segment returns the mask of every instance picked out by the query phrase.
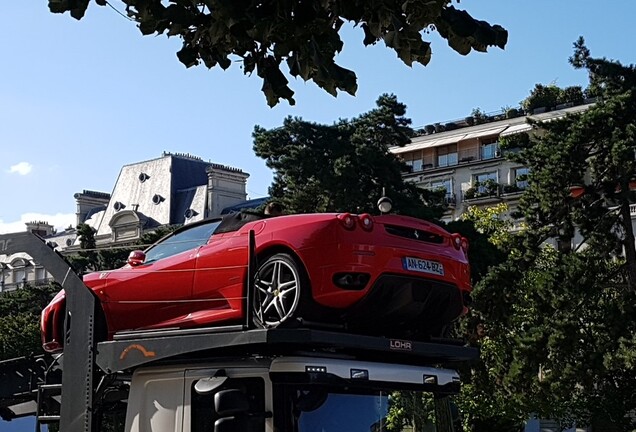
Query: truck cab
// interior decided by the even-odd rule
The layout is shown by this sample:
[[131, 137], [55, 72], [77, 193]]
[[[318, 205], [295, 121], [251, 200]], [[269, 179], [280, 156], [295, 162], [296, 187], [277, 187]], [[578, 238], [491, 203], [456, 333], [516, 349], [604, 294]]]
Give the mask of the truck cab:
[[218, 432], [231, 431], [254, 432], [312, 432], [379, 431], [386, 430], [387, 417], [392, 409], [392, 394], [399, 391], [408, 391], [417, 394], [432, 392], [438, 395], [456, 393], [459, 388], [459, 375], [453, 370], [421, 366], [359, 361], [339, 358], [292, 356], [264, 357], [214, 361], [201, 364], [140, 368], [134, 372], [131, 382], [124, 431], [129, 432]]

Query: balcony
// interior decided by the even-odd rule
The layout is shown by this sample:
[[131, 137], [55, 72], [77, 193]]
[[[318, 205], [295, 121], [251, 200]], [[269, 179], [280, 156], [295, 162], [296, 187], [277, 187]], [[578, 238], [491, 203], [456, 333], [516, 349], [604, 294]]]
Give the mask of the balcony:
[[478, 149], [472, 149], [470, 150], [460, 150], [458, 153], [458, 160], [460, 164], [474, 162], [474, 161], [478, 161], [480, 160], [479, 153]]
[[519, 183], [511, 184], [507, 184], [501, 185], [501, 194], [505, 196], [512, 195], [521, 195], [527, 186], [527, 182], [521, 182]]
[[[493, 180], [489, 180], [482, 182], [475, 182], [474, 186], [464, 191], [463, 192], [463, 202], [472, 202], [476, 201], [482, 203], [499, 201], [503, 198], [515, 198], [522, 194], [525, 188], [525, 184], [521, 185], [517, 184], [502, 184], [498, 183]], [[636, 204], [634, 210], [636, 213]]]
[[487, 204], [501, 201], [501, 194], [498, 192], [473, 192], [472, 189], [474, 188], [470, 188], [463, 192], [463, 202], [474, 204]]
[[439, 160], [433, 161], [427, 159], [408, 162], [406, 170], [404, 174], [408, 176], [412, 174], [420, 174], [427, 171], [452, 167], [464, 164], [487, 161], [502, 158], [502, 153], [498, 149], [491, 154], [483, 155], [480, 153], [479, 149], [472, 149], [468, 150], [460, 150], [459, 152], [452, 154], [454, 156], [443, 161]]

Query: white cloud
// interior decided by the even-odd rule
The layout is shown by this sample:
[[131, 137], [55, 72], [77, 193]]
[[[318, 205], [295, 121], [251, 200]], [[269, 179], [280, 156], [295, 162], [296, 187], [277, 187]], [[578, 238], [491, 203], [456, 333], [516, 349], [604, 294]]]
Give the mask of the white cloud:
[[46, 222], [54, 226], [58, 232], [62, 231], [70, 226], [75, 226], [76, 222], [76, 215], [73, 213], [68, 214], [58, 213], [54, 215], [50, 215], [38, 213], [26, 213], [21, 216], [19, 221], [7, 222], [0, 219], [0, 234], [20, 232], [26, 232], [26, 223], [36, 221]]
[[8, 171], [10, 174], [16, 173], [23, 176], [28, 174], [32, 171], [33, 167], [30, 163], [26, 162], [20, 162], [16, 164], [11, 166]]

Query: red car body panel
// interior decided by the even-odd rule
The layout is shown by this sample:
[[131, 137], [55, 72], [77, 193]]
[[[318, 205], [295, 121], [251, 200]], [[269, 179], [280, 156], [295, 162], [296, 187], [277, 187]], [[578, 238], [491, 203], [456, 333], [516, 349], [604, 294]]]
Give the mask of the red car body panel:
[[[274, 217], [248, 222], [235, 231], [218, 232], [188, 249], [165, 257], [156, 251], [180, 246], [176, 237], [215, 227], [220, 222], [208, 221], [184, 227], [147, 250], [147, 258], [156, 253], [158, 259], [134, 267], [127, 265], [119, 269], [86, 274], [83, 281], [97, 296], [106, 317], [109, 339], [116, 332], [136, 329], [183, 328], [234, 323], [245, 319], [245, 306], [249, 231], [255, 231], [257, 257], [262, 258], [272, 253], [285, 252], [293, 256], [301, 263], [309, 281], [312, 300], [318, 305], [335, 310], [346, 311], [360, 303], [379, 284], [390, 291], [396, 284], [414, 291], [416, 286], [445, 287], [454, 292], [453, 317], [457, 318], [463, 308], [462, 295], [471, 292], [470, 274], [466, 251], [454, 243], [455, 238], [438, 226], [419, 219], [394, 215], [375, 216], [370, 230], [362, 226], [360, 217], [353, 215], [355, 225], [349, 230], [336, 214], [305, 214]], [[45, 348], [60, 348], [61, 344], [65, 301], [62, 292], [44, 309], [42, 317], [42, 337]], [[368, 274], [368, 281], [362, 288], [344, 289], [334, 282], [340, 274]], [[441, 272], [423, 272], [405, 268], [405, 258], [424, 260]]]

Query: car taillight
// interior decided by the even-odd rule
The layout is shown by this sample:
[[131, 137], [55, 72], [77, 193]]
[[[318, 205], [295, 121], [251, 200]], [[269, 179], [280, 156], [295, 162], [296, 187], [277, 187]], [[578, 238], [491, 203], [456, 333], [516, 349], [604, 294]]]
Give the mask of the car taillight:
[[374, 223], [372, 217], [368, 214], [367, 213], [360, 215], [358, 218], [359, 223], [363, 229], [367, 231], [371, 231], [373, 228]]
[[337, 217], [345, 229], [351, 230], [355, 228], [355, 217], [349, 213], [342, 213], [337, 216]]
[[453, 233], [451, 236], [451, 241], [456, 250], [460, 250], [460, 249], [462, 245], [462, 239], [461, 235], [457, 233]]
[[461, 239], [461, 247], [466, 254], [468, 251], [469, 246], [469, 242], [467, 238], [463, 237]]

